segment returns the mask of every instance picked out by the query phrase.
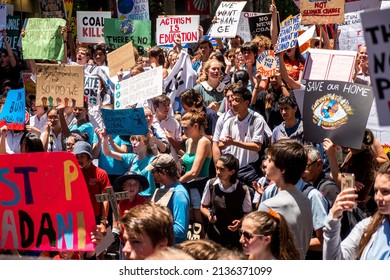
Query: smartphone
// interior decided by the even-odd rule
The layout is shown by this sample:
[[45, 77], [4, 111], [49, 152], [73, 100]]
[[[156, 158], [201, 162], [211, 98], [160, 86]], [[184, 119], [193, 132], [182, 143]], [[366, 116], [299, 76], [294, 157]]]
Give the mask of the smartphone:
[[343, 190], [347, 188], [354, 188], [355, 184], [355, 177], [353, 173], [344, 173], [342, 174], [341, 185], [341, 189]]

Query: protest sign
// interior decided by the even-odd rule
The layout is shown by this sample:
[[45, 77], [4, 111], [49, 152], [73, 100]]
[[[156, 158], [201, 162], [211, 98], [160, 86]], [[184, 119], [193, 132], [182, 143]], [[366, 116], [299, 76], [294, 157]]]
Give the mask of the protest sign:
[[73, 0], [64, 0], [65, 8], [66, 12], [66, 16], [68, 20], [70, 20], [72, 16], [73, 8]]
[[46, 64], [37, 64], [37, 87], [36, 106], [48, 106], [53, 107], [63, 103], [66, 106], [76, 107], [75, 106], [83, 107], [84, 97], [84, 67], [81, 65], [68, 65]]
[[101, 78], [97, 75], [84, 75], [84, 100], [91, 106], [96, 106], [100, 105], [101, 101], [100, 95], [100, 91], [102, 84], [101, 85], [102, 81]]
[[237, 35], [241, 37], [246, 42], [248, 42], [252, 40], [252, 36], [251, 36], [249, 24], [249, 20], [248, 20], [250, 16], [256, 16], [261, 14], [262, 13], [243, 12], [241, 12], [241, 13], [237, 29]]
[[316, 30], [315, 29], [315, 25], [313, 25], [305, 31], [299, 35], [298, 40], [298, 46], [299, 44], [301, 54], [305, 53], [308, 49], [310, 46], [310, 41], [313, 37]]
[[[16, 52], [17, 50], [18, 52], [18, 44], [19, 36], [21, 28], [20, 16], [8, 16], [7, 19], [6, 32], [7, 30], [7, 40], [10, 45], [11, 49]], [[0, 45], [0, 49], [6, 49], [6, 47], [3, 41], [4, 40], [1, 40]]]
[[236, 35], [241, 12], [246, 4], [246, 1], [239, 2], [222, 2], [218, 8], [216, 14], [216, 22], [211, 26], [209, 34], [211, 37], [220, 38], [234, 38]]
[[2, 30], [6, 29], [7, 21], [7, 9], [6, 5], [0, 5], [0, 30]]
[[107, 133], [111, 135], [123, 135], [127, 136], [136, 135], [144, 135], [148, 134], [148, 127], [145, 116], [143, 108], [129, 108], [125, 109], [118, 109], [114, 110], [106, 109], [101, 109], [103, 120]]
[[298, 32], [300, 25], [300, 14], [299, 14], [295, 16], [282, 22], [279, 34], [277, 41], [278, 48], [275, 52], [275, 54], [286, 50], [295, 47], [297, 44], [298, 37], [299, 33]]
[[179, 36], [181, 40], [181, 43], [193, 43], [198, 42], [199, 38], [199, 34], [198, 30], [199, 26], [199, 15], [194, 16], [170, 16], [158, 17], [156, 20], [156, 39], [157, 45], [173, 44], [176, 37]]
[[195, 71], [192, 67], [191, 59], [187, 52], [181, 51], [180, 55], [176, 63], [171, 71], [168, 75], [163, 81], [163, 87], [168, 97], [170, 97], [173, 111], [181, 111], [181, 103], [178, 96], [181, 92], [188, 88], [193, 88], [196, 83], [197, 75]]
[[371, 11], [367, 11], [361, 14], [362, 23], [364, 28], [364, 34], [367, 48], [369, 68], [370, 70], [371, 83], [374, 89], [379, 117], [379, 123], [382, 125], [390, 125], [390, 66], [389, 62], [390, 58], [390, 45], [388, 33], [387, 31], [390, 23], [390, 9], [384, 9], [386, 10]]
[[26, 95], [31, 94], [35, 94], [36, 92], [36, 83], [33, 81], [32, 76], [32, 72], [30, 71], [21, 71], [21, 77], [25, 91], [25, 93]]
[[23, 88], [22, 89], [12, 90], [9, 91], [3, 107], [0, 113], [0, 127], [6, 125], [8, 129], [17, 130], [24, 130], [25, 120], [25, 92]]
[[348, 82], [352, 82], [353, 75], [354, 71], [357, 52], [355, 51], [342, 51], [334, 50], [318, 49], [314, 49], [310, 48], [308, 51], [309, 55], [306, 61], [305, 66], [303, 73], [303, 79], [310, 80], [331, 80]]
[[302, 17], [301, 20], [301, 24], [325, 24], [344, 23], [344, 8], [345, 0], [324, 0], [320, 1], [304, 0], [300, 0], [300, 9]]
[[66, 19], [67, 16], [65, 7], [64, 2], [64, 0], [40, 0], [39, 3], [39, 8], [42, 18], [59, 18]]
[[104, 41], [104, 18], [111, 18], [111, 12], [93, 12], [77, 11], [77, 37], [80, 43], [98, 43]]
[[322, 143], [324, 138], [329, 138], [337, 145], [356, 149], [360, 149], [369, 114], [374, 97], [372, 91], [372, 87], [353, 83], [349, 83], [337, 81], [320, 81], [308, 80], [306, 86], [304, 100], [303, 122], [305, 134], [305, 140], [315, 143]]
[[262, 14], [254, 16], [252, 16], [248, 18], [251, 35], [253, 39], [256, 35], [263, 35], [269, 38], [271, 38], [270, 27], [271, 29], [271, 20], [272, 14], [270, 13], [265, 13], [267, 14]]
[[112, 19], [106, 18], [104, 21], [104, 28], [105, 32], [104, 34], [105, 42], [111, 49], [116, 49], [132, 41], [134, 47], [136, 48], [140, 56], [146, 56], [147, 50], [151, 45], [151, 21], [147, 20], [128, 20]]
[[85, 180], [75, 156], [71, 153], [64, 152], [48, 153], [30, 153], [6, 155], [0, 155], [0, 191], [1, 195], [0, 206], [0, 218], [1, 222], [0, 233], [1, 238], [0, 248], [9, 249], [55, 251], [59, 250], [72, 251], [93, 251], [94, 247], [90, 237], [90, 232], [94, 230], [95, 224], [95, 218]]
[[135, 76], [120, 82], [115, 85], [115, 98], [114, 109], [122, 109], [128, 106], [136, 104], [144, 101], [150, 98], [158, 96], [162, 94], [162, 66], [140, 73]]
[[149, 1], [147, 0], [136, 0], [138, 1], [130, 0], [117, 0], [117, 6], [118, 18], [124, 20], [122, 19], [135, 20], [148, 20], [150, 19], [149, 14]]
[[23, 52], [23, 59], [39, 59], [58, 60], [62, 60], [64, 56], [64, 45], [63, 38], [61, 34], [61, 28], [66, 25], [66, 21], [62, 19], [52, 18], [43, 19], [37, 18], [30, 18], [27, 22], [25, 33], [24, 37], [22, 37]]
[[381, 5], [381, 2], [387, 2], [383, 0], [360, 0], [358, 1], [346, 1], [345, 6], [345, 12], [347, 13], [361, 11], [372, 9], [379, 9]]
[[258, 57], [256, 61], [256, 66], [257, 70], [261, 75], [263, 77], [270, 77], [275, 75], [277, 69], [279, 69], [279, 59], [274, 55], [274, 51], [270, 50], [266, 50], [261, 53]]
[[109, 71], [111, 74], [111, 76], [113, 76], [122, 69], [123, 70], [125, 70], [131, 68], [136, 65], [134, 55], [132, 42], [130, 42], [125, 45], [119, 48], [112, 52], [108, 53], [107, 58], [108, 63], [109, 67]]

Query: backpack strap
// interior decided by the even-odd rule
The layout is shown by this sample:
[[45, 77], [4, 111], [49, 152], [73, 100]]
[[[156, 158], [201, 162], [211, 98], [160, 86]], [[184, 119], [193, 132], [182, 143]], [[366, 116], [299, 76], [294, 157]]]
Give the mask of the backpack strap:
[[215, 191], [214, 184], [217, 178], [215, 177], [210, 179], [209, 180], [208, 187], [210, 191], [210, 203], [209, 208], [212, 208], [213, 210], [213, 203], [215, 196]]
[[164, 206], [168, 206], [170, 200], [173, 194], [174, 190], [174, 188], [157, 188], [154, 193], [151, 199], [151, 201], [155, 202], [157, 204]]
[[[308, 183], [306, 183], [302, 189], [303, 194], [308, 198], [309, 198], [309, 194], [313, 189], [317, 189], [314, 186]], [[331, 207], [330, 208], [330, 203], [328, 199], [324, 196], [321, 194], [325, 201], [326, 201], [326, 205], [327, 209], [326, 210], [328, 214], [329, 212], [329, 211]]]

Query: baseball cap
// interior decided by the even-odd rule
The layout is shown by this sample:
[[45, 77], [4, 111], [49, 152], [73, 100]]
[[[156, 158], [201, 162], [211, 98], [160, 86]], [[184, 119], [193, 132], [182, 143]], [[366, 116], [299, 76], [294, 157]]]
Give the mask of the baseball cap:
[[176, 162], [172, 155], [163, 153], [162, 154], [158, 154], [152, 161], [145, 169], [145, 170], [150, 171], [156, 168], [157, 169], [164, 169], [169, 168], [173, 165], [176, 165]]
[[84, 153], [88, 154], [91, 159], [92, 157], [92, 149], [90, 144], [85, 141], [77, 141], [74, 146], [73, 154], [77, 155], [80, 154]]

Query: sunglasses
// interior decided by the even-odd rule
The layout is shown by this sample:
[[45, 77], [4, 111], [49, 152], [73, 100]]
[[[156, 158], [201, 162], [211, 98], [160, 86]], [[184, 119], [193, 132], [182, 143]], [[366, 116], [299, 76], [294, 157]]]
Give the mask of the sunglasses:
[[241, 238], [242, 234], [243, 235], [245, 240], [247, 240], [248, 241], [257, 236], [262, 237], [264, 237], [264, 235], [260, 234], [254, 234], [244, 231], [243, 232], [240, 228], [238, 231], [238, 232]]

